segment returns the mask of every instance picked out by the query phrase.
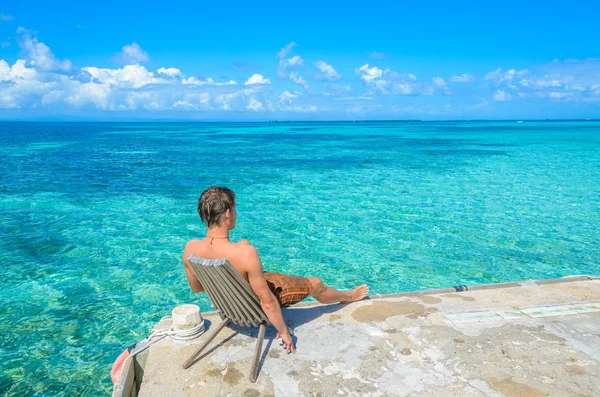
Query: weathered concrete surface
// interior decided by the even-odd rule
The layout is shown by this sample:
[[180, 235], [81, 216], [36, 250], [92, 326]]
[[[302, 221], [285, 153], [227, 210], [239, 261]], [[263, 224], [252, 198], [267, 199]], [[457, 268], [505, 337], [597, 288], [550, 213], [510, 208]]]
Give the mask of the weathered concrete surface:
[[[211, 330], [193, 342], [161, 341], [151, 347], [139, 396], [449, 396], [600, 396], [600, 279], [544, 285], [526, 283], [518, 287], [367, 300], [345, 305], [309, 305], [284, 310], [284, 317], [297, 336], [297, 355], [284, 355], [272, 327], [267, 330], [262, 365], [257, 382], [253, 385], [248, 379], [257, 330], [247, 330], [236, 327], [224, 330], [210, 346], [207, 354], [186, 371], [180, 366]], [[214, 327], [219, 323], [218, 316], [204, 314]]]

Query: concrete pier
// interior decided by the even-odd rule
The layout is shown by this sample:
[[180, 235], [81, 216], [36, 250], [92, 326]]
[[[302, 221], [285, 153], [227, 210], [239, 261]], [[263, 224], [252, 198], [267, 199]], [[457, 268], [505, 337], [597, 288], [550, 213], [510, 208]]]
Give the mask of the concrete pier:
[[216, 314], [202, 313], [210, 329], [198, 339], [188, 342], [165, 339], [152, 345], [147, 355], [138, 396], [324, 396], [590, 396], [600, 396], [600, 278], [582, 276], [569, 278], [470, 287], [468, 291], [442, 290], [377, 297], [349, 304], [330, 305], [306, 304], [284, 309], [284, 319], [295, 332], [297, 354], [285, 354], [275, 338], [275, 328], [268, 327], [257, 383], [251, 383], [248, 379], [257, 330], [233, 326], [221, 332], [198, 361], [185, 371], [180, 366], [221, 320]]

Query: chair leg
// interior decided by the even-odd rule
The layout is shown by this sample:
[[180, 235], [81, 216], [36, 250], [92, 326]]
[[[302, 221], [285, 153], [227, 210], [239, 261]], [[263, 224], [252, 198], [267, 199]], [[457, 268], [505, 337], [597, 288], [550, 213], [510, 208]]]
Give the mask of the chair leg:
[[230, 320], [229, 318], [225, 318], [218, 326], [202, 345], [198, 347], [196, 351], [185, 361], [183, 365], [183, 369], [187, 369], [191, 365], [194, 360], [208, 345], [224, 327], [228, 324]]
[[262, 352], [262, 346], [266, 329], [266, 325], [264, 323], [260, 325], [259, 332], [255, 349], [255, 353], [250, 373], [249, 380], [253, 383], [255, 383], [258, 375], [258, 367], [260, 356]]

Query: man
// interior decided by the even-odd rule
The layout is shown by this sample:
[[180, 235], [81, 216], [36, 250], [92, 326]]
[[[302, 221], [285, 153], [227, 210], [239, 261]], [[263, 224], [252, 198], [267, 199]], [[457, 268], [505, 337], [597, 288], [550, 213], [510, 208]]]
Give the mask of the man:
[[237, 216], [235, 202], [235, 194], [229, 188], [214, 186], [202, 192], [198, 202], [198, 212], [201, 219], [208, 229], [206, 236], [201, 240], [192, 240], [187, 243], [183, 253], [183, 262], [189, 285], [195, 293], [205, 291], [188, 261], [190, 254], [207, 259], [217, 259], [226, 258], [237, 271], [248, 280], [252, 289], [259, 299], [265, 313], [278, 332], [276, 338], [282, 338], [283, 348], [289, 352], [295, 353], [295, 348], [282, 316], [281, 306], [294, 304], [310, 296], [325, 304], [356, 301], [364, 298], [368, 292], [368, 287], [364, 284], [352, 290], [339, 291], [325, 285], [316, 277], [306, 278], [263, 271], [262, 264], [257, 251], [246, 239], [233, 244], [229, 239], [229, 231], [235, 228]]

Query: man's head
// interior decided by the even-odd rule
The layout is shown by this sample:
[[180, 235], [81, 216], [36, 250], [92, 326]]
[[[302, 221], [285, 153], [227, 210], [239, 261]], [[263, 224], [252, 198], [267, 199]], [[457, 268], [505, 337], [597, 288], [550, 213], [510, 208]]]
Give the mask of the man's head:
[[198, 212], [203, 222], [209, 229], [215, 227], [226, 226], [228, 230], [234, 229], [237, 216], [235, 206], [235, 195], [233, 191], [225, 187], [213, 186], [205, 190], [201, 195], [198, 201]]

